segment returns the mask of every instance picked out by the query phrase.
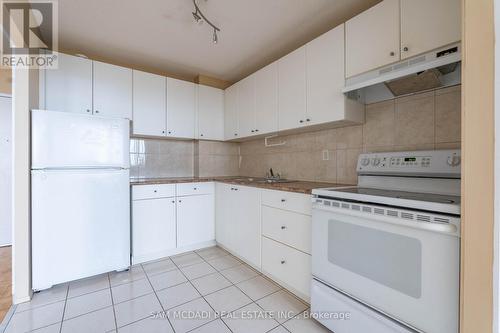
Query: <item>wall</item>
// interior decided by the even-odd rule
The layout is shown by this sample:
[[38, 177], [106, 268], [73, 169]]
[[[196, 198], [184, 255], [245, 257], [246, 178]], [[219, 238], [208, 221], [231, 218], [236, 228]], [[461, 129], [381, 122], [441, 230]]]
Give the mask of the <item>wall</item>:
[[239, 143], [232, 143], [209, 141], [198, 141], [195, 145], [195, 175], [202, 177], [227, 176], [239, 176]]
[[[271, 142], [287, 141], [285, 146], [265, 148], [263, 139], [241, 143], [241, 162], [240, 175], [259, 177], [264, 176], [271, 167], [284, 177], [292, 179], [334, 182], [348, 184], [357, 183], [356, 166], [358, 155], [363, 152], [372, 152], [456, 148], [460, 148], [461, 98], [460, 86], [456, 86], [373, 104], [366, 106], [366, 123], [362, 125], [280, 137]], [[323, 156], [324, 151], [328, 151], [329, 159], [324, 161]]]
[[138, 178], [187, 177], [199, 176], [203, 177], [222, 176], [238, 176], [238, 171], [239, 149], [238, 144], [234, 143], [217, 142], [209, 141], [191, 141], [147, 139], [133, 138], [130, 143], [131, 178]]

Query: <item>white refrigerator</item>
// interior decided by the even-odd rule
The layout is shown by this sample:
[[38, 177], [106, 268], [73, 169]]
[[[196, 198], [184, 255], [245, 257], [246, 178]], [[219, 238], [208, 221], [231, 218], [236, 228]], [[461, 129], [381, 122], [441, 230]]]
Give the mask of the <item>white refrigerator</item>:
[[31, 177], [32, 199], [32, 286], [34, 290], [43, 290], [57, 284], [95, 275], [110, 271], [127, 269], [130, 264], [130, 201], [129, 178], [129, 120], [41, 110], [32, 110], [32, 164]]

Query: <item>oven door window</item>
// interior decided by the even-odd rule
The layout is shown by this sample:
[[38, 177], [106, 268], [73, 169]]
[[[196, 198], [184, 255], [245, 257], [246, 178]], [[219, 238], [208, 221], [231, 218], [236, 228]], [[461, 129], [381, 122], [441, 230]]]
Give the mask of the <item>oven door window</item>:
[[328, 229], [328, 258], [329, 262], [342, 268], [417, 299], [421, 297], [422, 261], [422, 249], [421, 242], [417, 239], [393, 233], [335, 220], [329, 220]]

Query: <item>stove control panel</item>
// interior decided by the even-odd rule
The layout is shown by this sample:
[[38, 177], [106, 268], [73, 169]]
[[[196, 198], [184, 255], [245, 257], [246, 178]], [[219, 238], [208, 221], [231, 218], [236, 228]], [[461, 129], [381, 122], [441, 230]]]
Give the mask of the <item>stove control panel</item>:
[[385, 153], [360, 154], [357, 170], [359, 175], [369, 174], [414, 175], [423, 175], [449, 177], [456, 178], [460, 178], [461, 157], [460, 150], [440, 150], [436, 151], [397, 152]]

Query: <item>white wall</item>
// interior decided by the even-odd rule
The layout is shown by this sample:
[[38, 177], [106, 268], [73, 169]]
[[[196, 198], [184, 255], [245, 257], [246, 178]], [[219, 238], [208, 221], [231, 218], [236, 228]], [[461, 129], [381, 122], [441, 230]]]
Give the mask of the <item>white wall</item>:
[[11, 135], [12, 131], [12, 108], [11, 97], [4, 96], [0, 95], [0, 156], [3, 158], [0, 158], [0, 212], [2, 212], [0, 215], [0, 246], [7, 246], [12, 244], [12, 218], [11, 209], [12, 201], [11, 180], [12, 176], [11, 172], [12, 168], [12, 160], [11, 155], [12, 151], [11, 147], [12, 141]]

